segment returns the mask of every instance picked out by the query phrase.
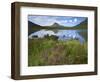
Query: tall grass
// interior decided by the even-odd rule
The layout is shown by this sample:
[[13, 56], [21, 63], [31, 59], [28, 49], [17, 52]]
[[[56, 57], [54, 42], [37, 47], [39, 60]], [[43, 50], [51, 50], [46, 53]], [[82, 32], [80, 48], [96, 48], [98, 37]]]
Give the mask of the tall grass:
[[78, 40], [75, 40], [61, 41], [45, 38], [41, 39], [29, 39], [28, 42], [28, 66], [36, 66], [51, 65], [57, 65], [72, 64], [86, 64], [88, 59], [87, 58], [87, 44], [85, 41], [82, 45]]

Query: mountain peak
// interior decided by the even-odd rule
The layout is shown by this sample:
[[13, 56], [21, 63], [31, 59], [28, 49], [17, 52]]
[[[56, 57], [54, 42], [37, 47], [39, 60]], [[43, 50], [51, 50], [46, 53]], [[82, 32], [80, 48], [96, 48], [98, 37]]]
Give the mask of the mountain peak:
[[53, 27], [61, 26], [59, 24], [55, 22], [52, 26]]

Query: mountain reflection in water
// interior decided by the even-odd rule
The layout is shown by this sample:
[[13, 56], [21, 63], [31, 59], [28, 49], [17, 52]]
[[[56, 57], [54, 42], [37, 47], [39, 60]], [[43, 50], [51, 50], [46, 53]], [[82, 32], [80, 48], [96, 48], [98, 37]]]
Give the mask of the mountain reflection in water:
[[[32, 33], [29, 35], [29, 39], [33, 39], [35, 35], [36, 36], [38, 37], [36, 38], [44, 38], [45, 35], [49, 35], [49, 36], [53, 35], [58, 37], [58, 40], [60, 40], [64, 41], [74, 39], [80, 41], [80, 43], [84, 43], [86, 40], [86, 36], [87, 36], [86, 32], [87, 34], [87, 30], [82, 30], [84, 29], [80, 30], [57, 30], [56, 32], [53, 30], [49, 30], [43, 29]], [[85, 35], [81, 35], [84, 34], [85, 34]]]

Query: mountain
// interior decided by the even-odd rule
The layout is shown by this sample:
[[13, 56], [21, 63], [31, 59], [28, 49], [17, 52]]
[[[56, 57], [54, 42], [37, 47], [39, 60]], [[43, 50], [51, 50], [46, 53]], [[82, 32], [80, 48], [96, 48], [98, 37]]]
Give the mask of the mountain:
[[29, 36], [32, 32], [37, 31], [39, 30], [36, 28], [41, 28], [41, 26], [36, 24], [29, 21], [28, 22], [28, 34]]
[[74, 28], [81, 29], [87, 29], [88, 25], [88, 20], [86, 18], [86, 20], [80, 23], [79, 25], [75, 26], [74, 27]]
[[64, 27], [66, 26], [63, 26], [55, 22], [56, 23], [54, 23], [50, 26], [46, 26], [52, 28], [57, 28]]
[[55, 24], [51, 25], [51, 27], [59, 27], [62, 26], [57, 23], [53, 23]]
[[49, 27], [50, 29], [50, 27], [54, 28], [63, 29], [87, 29], [88, 25], [88, 20], [86, 18], [86, 20], [77, 25], [73, 27], [71, 27], [63, 26], [57, 23], [55, 23]]
[[31, 27], [36, 26], [40, 27], [40, 25], [38, 25], [34, 23], [33, 23], [30, 21], [28, 21], [28, 27]]
[[49, 26], [45, 26], [45, 28], [52, 28], [65, 29], [87, 29], [88, 22], [87, 18], [86, 20], [77, 25], [73, 27], [64, 26], [57, 23], [52, 24], [54, 25]]

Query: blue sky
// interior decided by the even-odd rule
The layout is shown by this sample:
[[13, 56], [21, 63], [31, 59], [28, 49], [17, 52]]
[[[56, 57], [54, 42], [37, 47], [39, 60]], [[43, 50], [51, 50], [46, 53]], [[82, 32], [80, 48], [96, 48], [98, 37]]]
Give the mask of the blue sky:
[[43, 26], [49, 26], [55, 24], [53, 23], [57, 23], [63, 26], [66, 26], [71, 27], [75, 26], [79, 24], [85, 20], [86, 20], [86, 17], [78, 17], [64, 16], [50, 16], [42, 15], [44, 16], [40, 15], [29, 15], [28, 17], [28, 21], [30, 21], [36, 24]]

